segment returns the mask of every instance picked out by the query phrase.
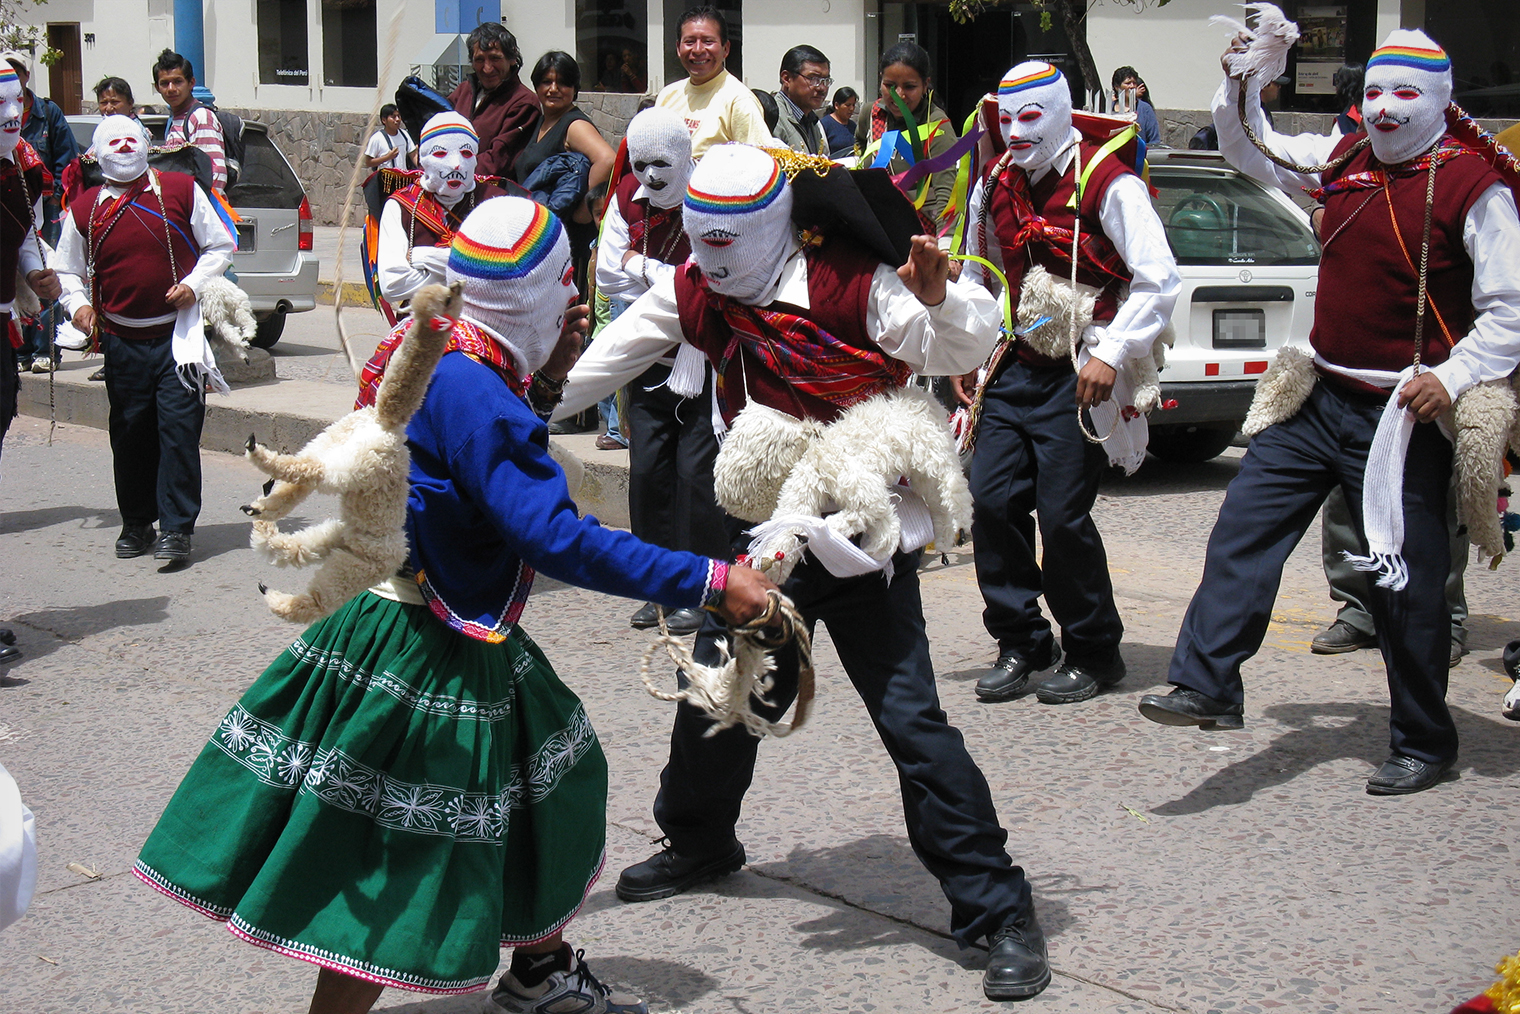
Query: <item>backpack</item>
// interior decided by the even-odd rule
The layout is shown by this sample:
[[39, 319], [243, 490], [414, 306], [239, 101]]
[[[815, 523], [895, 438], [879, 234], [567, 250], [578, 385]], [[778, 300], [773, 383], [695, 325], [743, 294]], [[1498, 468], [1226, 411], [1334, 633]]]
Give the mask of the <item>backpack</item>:
[[[226, 172], [226, 189], [230, 190], [236, 183], [240, 175], [243, 161], [246, 155], [246, 145], [244, 139], [244, 127], [242, 119], [234, 113], [220, 110], [213, 104], [203, 103], [196, 99], [191, 111], [198, 106], [203, 107], [212, 112], [218, 123], [223, 135], [224, 157]], [[168, 134], [174, 123], [174, 116], [164, 123], [163, 138], [167, 140]]]
[[424, 82], [420, 77], [413, 75], [403, 80], [395, 92], [395, 101], [404, 125], [413, 140], [420, 139], [425, 122], [439, 112], [452, 111], [453, 106], [445, 97]]
[[225, 189], [229, 190], [237, 183], [246, 153], [243, 121], [238, 115], [209, 106], [216, 117], [223, 131], [225, 162], [227, 179]]

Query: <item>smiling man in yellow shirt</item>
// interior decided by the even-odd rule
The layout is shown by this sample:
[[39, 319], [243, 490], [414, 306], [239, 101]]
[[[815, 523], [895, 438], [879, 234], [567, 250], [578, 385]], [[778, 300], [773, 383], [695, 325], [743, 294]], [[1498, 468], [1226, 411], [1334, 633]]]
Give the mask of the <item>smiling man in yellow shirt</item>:
[[731, 141], [760, 145], [773, 143], [758, 103], [748, 88], [725, 70], [724, 63], [730, 52], [726, 19], [720, 11], [710, 6], [697, 6], [683, 13], [678, 26], [677, 56], [690, 77], [666, 86], [658, 95], [655, 105], [673, 110], [684, 119], [691, 134], [693, 158], [699, 159], [711, 146]]

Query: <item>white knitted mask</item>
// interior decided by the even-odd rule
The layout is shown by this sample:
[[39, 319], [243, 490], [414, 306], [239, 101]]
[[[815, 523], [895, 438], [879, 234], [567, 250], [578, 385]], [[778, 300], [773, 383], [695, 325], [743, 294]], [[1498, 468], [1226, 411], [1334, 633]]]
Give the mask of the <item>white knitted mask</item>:
[[140, 125], [129, 117], [117, 114], [104, 117], [92, 135], [92, 148], [103, 175], [112, 183], [129, 183], [141, 177], [147, 170], [148, 142]]
[[1413, 159], [1432, 147], [1446, 131], [1445, 115], [1452, 92], [1451, 63], [1445, 51], [1422, 31], [1404, 29], [1393, 31], [1383, 45], [1373, 52], [1366, 65], [1363, 116], [1374, 153], [1381, 162], [1392, 165]]
[[1072, 120], [1071, 94], [1065, 78], [1053, 65], [1039, 61], [1029, 61], [1011, 68], [1000, 83], [997, 96], [1002, 136], [1011, 151], [1011, 162], [1028, 172], [1035, 172], [1051, 164], [1070, 139]]
[[436, 195], [441, 203], [451, 207], [476, 186], [475, 173], [479, 149], [478, 135], [468, 120], [458, 113], [447, 112], [434, 115], [424, 126], [418, 145], [418, 157], [422, 173], [421, 184], [423, 189]]
[[693, 257], [712, 290], [744, 304], [759, 301], [776, 280], [793, 241], [792, 210], [793, 194], [776, 159], [757, 147], [730, 142], [711, 148], [693, 169], [684, 200], [683, 218]]
[[652, 107], [637, 114], [630, 123], [627, 132], [628, 154], [634, 175], [647, 192], [650, 203], [657, 208], [671, 208], [681, 204], [692, 170], [690, 134], [683, 119], [673, 111], [662, 107]]
[[11, 157], [20, 143], [23, 111], [23, 89], [19, 77], [8, 62], [0, 61], [0, 156]]
[[533, 373], [545, 363], [557, 344], [568, 309], [576, 299], [569, 242], [560, 221], [543, 206], [522, 197], [504, 196], [485, 201], [468, 215], [452, 241], [446, 272], [447, 283], [463, 282], [464, 316], [487, 329], [514, 356], [524, 373]]

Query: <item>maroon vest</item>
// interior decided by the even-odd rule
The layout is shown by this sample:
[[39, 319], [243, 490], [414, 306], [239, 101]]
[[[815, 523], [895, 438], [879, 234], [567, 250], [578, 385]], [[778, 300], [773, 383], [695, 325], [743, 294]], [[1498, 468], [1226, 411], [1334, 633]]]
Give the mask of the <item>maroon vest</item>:
[[[1004, 270], [1016, 302], [1025, 273], [1035, 264], [1062, 278], [1071, 278], [1069, 244], [1064, 258], [1056, 253], [1049, 238], [1033, 236], [1020, 220], [1015, 197], [1015, 182], [1024, 172], [1011, 164], [998, 178], [992, 188], [987, 214], [1002, 252]], [[1081, 234], [1090, 238], [1090, 246], [1113, 264], [1115, 270], [1104, 270], [1091, 263], [1084, 249], [1077, 273], [1077, 280], [1100, 290], [1094, 312], [1095, 321], [1111, 321], [1117, 310], [1120, 285], [1129, 281], [1131, 274], [1123, 268], [1102, 228], [1099, 213], [1105, 193], [1114, 180], [1124, 175], [1133, 175], [1133, 170], [1112, 154], [1094, 167], [1080, 204]], [[1075, 161], [1062, 176], [1050, 171], [1029, 189], [1034, 212], [1052, 226], [1070, 231], [1078, 216], [1068, 205], [1076, 190]], [[1087, 167], [1098, 157], [1100, 146], [1084, 139], [1080, 145], [1082, 166]]]
[[681, 204], [669, 209], [653, 208], [646, 199], [635, 200], [633, 196], [640, 184], [637, 178], [630, 172], [620, 182], [616, 192], [619, 210], [628, 226], [631, 251], [647, 255], [668, 264], [683, 265], [690, 255], [690, 243], [684, 233]]
[[[75, 226], [90, 246], [95, 275], [91, 301], [95, 310], [114, 317], [149, 318], [176, 313], [165, 297], [167, 290], [190, 273], [200, 254], [194, 243], [191, 221], [195, 183], [191, 176], [176, 172], [157, 173], [169, 222], [168, 232], [174, 255], [174, 274], [166, 248], [166, 226], [159, 214], [159, 200], [147, 186], [134, 186], [122, 197], [95, 205], [101, 187], [88, 188], [69, 209]], [[138, 328], [108, 321], [102, 325], [125, 338], [152, 339], [172, 334], [173, 322]], [[132, 203], [116, 218], [122, 201]]]
[[22, 161], [34, 162], [37, 157], [22, 152], [27, 142], [21, 141], [13, 155], [14, 161], [0, 161], [0, 304], [15, 300], [20, 248], [23, 242], [36, 242], [30, 238], [34, 228], [42, 224], [32, 222], [33, 209], [27, 197], [34, 201], [51, 187], [50, 178], [39, 162], [23, 170], [17, 164]]
[[[767, 308], [804, 317], [847, 345], [864, 349], [879, 349], [866, 333], [866, 313], [872, 277], [880, 260], [859, 247], [836, 238], [821, 246], [806, 249], [810, 308], [805, 309], [779, 301]], [[837, 406], [789, 386], [742, 348], [727, 364], [723, 376], [727, 414], [724, 420], [730, 423], [751, 397], [766, 406], [791, 415], [831, 422], [842, 412]], [[700, 285], [700, 272], [695, 262], [687, 262], [676, 274], [675, 291], [680, 323], [687, 342], [703, 352], [717, 369], [721, 367], [733, 333], [717, 299]]]
[[[1427, 170], [1393, 177], [1386, 188], [1352, 189], [1329, 194], [1321, 229], [1324, 243], [1310, 344], [1327, 361], [1350, 368], [1399, 372], [1413, 363], [1418, 274], [1428, 181]], [[1464, 151], [1437, 169], [1428, 270], [1428, 296], [1436, 312], [1426, 312], [1421, 363], [1434, 366], [1448, 359], [1449, 345], [1465, 336], [1475, 317], [1471, 294], [1474, 268], [1462, 242], [1467, 213], [1480, 195], [1500, 177], [1478, 156]], [[1340, 177], [1380, 168], [1369, 145], [1338, 169], [1322, 174], [1323, 185]], [[1359, 136], [1347, 135], [1337, 145], [1331, 158], [1341, 155]]]

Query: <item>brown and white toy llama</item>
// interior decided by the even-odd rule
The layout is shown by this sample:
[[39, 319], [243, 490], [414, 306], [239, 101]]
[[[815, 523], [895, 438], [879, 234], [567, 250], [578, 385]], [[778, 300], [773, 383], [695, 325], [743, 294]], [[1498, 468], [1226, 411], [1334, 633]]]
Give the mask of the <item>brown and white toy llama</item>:
[[[250, 438], [246, 449], [249, 461], [273, 478], [263, 496], [241, 509], [254, 518], [251, 546], [277, 565], [301, 567], [321, 561], [305, 593], [293, 594], [260, 587], [272, 612], [285, 619], [306, 624], [331, 614], [355, 595], [395, 574], [408, 555], [404, 530], [410, 460], [406, 440], [406, 426], [423, 402], [432, 374], [445, 349], [452, 323], [462, 308], [459, 284], [446, 288], [437, 284], [425, 287], [412, 299], [413, 324], [390, 358], [373, 406], [356, 410], [331, 424], [296, 454], [277, 454]], [[339, 496], [339, 516], [291, 533], [281, 533], [277, 523], [314, 491]]]

